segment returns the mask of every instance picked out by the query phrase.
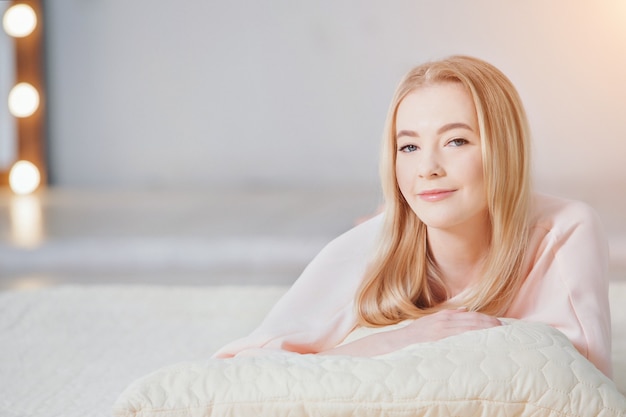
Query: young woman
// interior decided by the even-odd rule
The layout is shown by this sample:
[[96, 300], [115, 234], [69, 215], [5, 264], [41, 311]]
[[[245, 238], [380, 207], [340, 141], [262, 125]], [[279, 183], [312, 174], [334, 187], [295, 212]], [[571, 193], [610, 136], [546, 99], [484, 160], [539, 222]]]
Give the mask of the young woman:
[[[393, 351], [413, 343], [438, 340], [459, 333], [501, 325], [498, 317], [544, 322], [562, 331], [585, 357], [611, 377], [611, 341], [607, 275], [608, 249], [597, 217], [587, 204], [531, 193], [529, 174], [530, 137], [524, 110], [514, 86], [497, 68], [481, 60], [465, 56], [454, 56], [443, 60], [424, 64], [411, 70], [400, 83], [390, 106], [383, 140], [381, 172], [385, 204], [384, 213], [350, 230], [327, 245], [253, 333], [220, 349], [215, 356], [224, 358], [274, 349], [323, 354], [375, 355]], [[354, 342], [341, 344], [348, 334], [359, 326], [389, 327]], [[405, 326], [389, 326], [406, 321]]]

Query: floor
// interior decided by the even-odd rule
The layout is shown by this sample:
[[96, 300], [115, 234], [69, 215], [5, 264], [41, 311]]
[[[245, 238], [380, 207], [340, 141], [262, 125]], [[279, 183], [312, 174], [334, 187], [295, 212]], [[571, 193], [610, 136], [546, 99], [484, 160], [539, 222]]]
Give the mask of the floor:
[[[278, 188], [229, 190], [148, 190], [138, 191], [102, 190], [98, 191], [49, 188], [31, 196], [15, 196], [6, 190], [0, 190], [0, 290], [41, 287], [66, 283], [141, 283], [195, 285], [241, 284], [290, 284], [314, 255], [330, 240], [355, 224], [361, 217], [374, 213], [380, 202], [379, 190], [363, 188], [309, 189], [282, 189]], [[611, 248], [611, 280], [626, 280], [626, 198], [607, 200], [604, 193], [594, 187], [580, 188], [558, 186], [541, 190], [587, 201], [595, 207], [605, 224]]]

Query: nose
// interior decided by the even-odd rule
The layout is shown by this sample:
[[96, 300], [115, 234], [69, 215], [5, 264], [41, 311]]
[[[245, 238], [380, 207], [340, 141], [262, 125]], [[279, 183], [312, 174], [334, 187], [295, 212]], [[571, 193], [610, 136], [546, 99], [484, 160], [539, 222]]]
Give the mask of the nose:
[[436, 151], [422, 151], [420, 160], [418, 161], [417, 168], [417, 173], [420, 178], [434, 178], [443, 176], [445, 173], [441, 163], [440, 158]]

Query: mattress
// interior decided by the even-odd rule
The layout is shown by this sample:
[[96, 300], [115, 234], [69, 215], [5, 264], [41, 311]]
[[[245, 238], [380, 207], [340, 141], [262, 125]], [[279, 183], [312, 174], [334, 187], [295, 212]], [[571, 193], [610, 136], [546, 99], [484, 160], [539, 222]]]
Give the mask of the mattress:
[[[135, 380], [159, 368], [184, 361], [199, 361], [207, 358], [220, 346], [251, 331], [287, 288], [280, 286], [241, 286], [195, 287], [103, 285], [99, 286], [64, 286], [28, 291], [9, 291], [0, 293], [0, 413], [2, 417], [111, 416], [113, 404], [127, 386]], [[614, 340], [613, 349], [615, 381], [621, 393], [626, 393], [626, 308], [621, 300], [626, 299], [626, 282], [613, 282], [611, 288]]]

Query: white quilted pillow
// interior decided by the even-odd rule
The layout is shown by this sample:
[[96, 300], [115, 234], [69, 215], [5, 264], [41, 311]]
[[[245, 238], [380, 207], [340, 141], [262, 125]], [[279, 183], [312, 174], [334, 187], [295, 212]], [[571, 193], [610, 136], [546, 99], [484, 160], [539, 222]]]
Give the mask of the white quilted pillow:
[[626, 416], [626, 400], [617, 390], [613, 383], [577, 352], [565, 336], [545, 324], [513, 322], [507, 325], [486, 330], [470, 332], [432, 343], [417, 344], [392, 353], [372, 358], [305, 355], [282, 352], [259, 356], [179, 364], [161, 369], [134, 382], [119, 398], [114, 407], [115, 415], [120, 417], [247, 416], [377, 416], [413, 417], [418, 416], [594, 416]]

